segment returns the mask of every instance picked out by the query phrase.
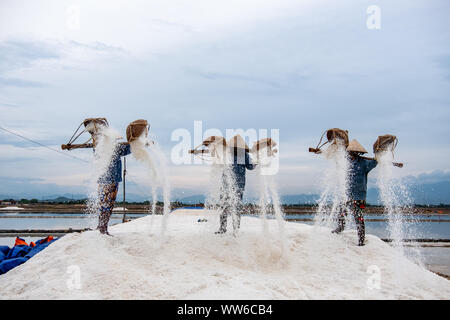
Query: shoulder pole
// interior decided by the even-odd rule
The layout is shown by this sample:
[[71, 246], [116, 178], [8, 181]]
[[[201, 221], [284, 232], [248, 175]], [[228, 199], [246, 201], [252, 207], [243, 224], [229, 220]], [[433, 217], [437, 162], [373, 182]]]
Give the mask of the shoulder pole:
[[[405, 165], [402, 163], [392, 162], [393, 165], [397, 167], [401, 168]], [[359, 156], [362, 158], [368, 160], [377, 160], [374, 158], [366, 157], [362, 156]]]

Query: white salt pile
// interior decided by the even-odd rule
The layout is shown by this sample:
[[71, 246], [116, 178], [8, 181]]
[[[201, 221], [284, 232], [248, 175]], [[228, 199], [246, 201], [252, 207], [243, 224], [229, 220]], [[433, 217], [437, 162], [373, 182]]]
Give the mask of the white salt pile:
[[[356, 231], [350, 229], [339, 236], [331, 234], [328, 228], [286, 222], [285, 229], [287, 255], [282, 255], [280, 246], [275, 243], [269, 246], [261, 242], [261, 224], [256, 217], [243, 217], [240, 232], [236, 238], [229, 234], [214, 236], [211, 215], [216, 215], [210, 211], [198, 210], [176, 210], [168, 224], [164, 243], [159, 241], [160, 232], [149, 233], [151, 219], [162, 219], [162, 216], [149, 216], [109, 228], [114, 237], [103, 236], [96, 231], [68, 235], [58, 240], [26, 263], [0, 277], [0, 298], [5, 299], [253, 299], [450, 299], [450, 282], [402, 257], [397, 257], [397, 251], [376, 237], [368, 234], [366, 247], [357, 247]], [[276, 220], [268, 220], [269, 232], [278, 233], [278, 226]]]
[[128, 209], [123, 207], [116, 207], [111, 211], [115, 212], [119, 211], [120, 212], [124, 211], [128, 211]]
[[25, 209], [20, 207], [14, 206], [10, 206], [6, 207], [0, 208], [0, 210], [5, 210], [6, 212], [6, 210], [10, 211], [15, 210], [23, 210]]

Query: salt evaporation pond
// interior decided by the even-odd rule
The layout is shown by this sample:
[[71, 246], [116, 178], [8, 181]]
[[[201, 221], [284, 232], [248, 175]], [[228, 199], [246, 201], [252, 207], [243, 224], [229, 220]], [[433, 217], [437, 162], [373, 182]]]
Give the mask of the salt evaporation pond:
[[[241, 231], [236, 238], [230, 234], [214, 235], [218, 220], [217, 212], [202, 210], [178, 210], [170, 215], [165, 238], [161, 239], [159, 229], [151, 227], [161, 223], [162, 216], [149, 216], [111, 227], [112, 238], [95, 231], [67, 235], [52, 244], [29, 261], [0, 277], [0, 297], [4, 299], [268, 299], [450, 299], [449, 281], [402, 257], [398, 257], [396, 250], [376, 237], [368, 235], [366, 247], [358, 247], [355, 233], [351, 229], [338, 236], [331, 234], [330, 229], [298, 223], [286, 223], [285, 228], [285, 254], [278, 240], [278, 224], [276, 220], [267, 220], [268, 234], [263, 235], [261, 220], [246, 216], [242, 218]], [[81, 290], [67, 287], [67, 267], [77, 266], [81, 273]], [[367, 270], [375, 267], [379, 268], [381, 278], [379, 287], [372, 287]], [[268, 235], [268, 242], [262, 242], [261, 238]], [[199, 223], [204, 217], [209, 221]]]
[[[59, 229], [80, 229], [89, 228], [92, 224], [89, 215], [78, 213], [24, 213], [4, 213], [0, 214], [0, 229], [13, 229], [17, 230], [34, 229], [54, 230]], [[413, 215], [415, 222], [403, 222], [406, 224], [405, 228], [413, 231], [417, 238], [426, 239], [450, 239], [450, 216]], [[382, 215], [366, 215], [366, 223], [367, 233], [375, 235], [381, 238], [389, 238], [389, 232], [387, 226], [388, 221], [369, 221], [372, 219], [385, 219], [386, 217]], [[304, 214], [299, 215], [285, 215], [286, 222], [292, 219], [314, 219], [314, 215]], [[114, 225], [122, 222], [122, 214], [115, 213], [111, 215], [110, 225]], [[140, 214], [127, 213], [127, 217], [133, 219], [144, 216]], [[416, 221], [419, 220], [430, 220], [428, 219], [441, 220], [444, 222], [438, 222]], [[301, 221], [301, 223], [309, 224], [313, 224], [313, 221]], [[274, 217], [268, 216], [269, 219]], [[45, 218], [47, 216], [52, 218]]]

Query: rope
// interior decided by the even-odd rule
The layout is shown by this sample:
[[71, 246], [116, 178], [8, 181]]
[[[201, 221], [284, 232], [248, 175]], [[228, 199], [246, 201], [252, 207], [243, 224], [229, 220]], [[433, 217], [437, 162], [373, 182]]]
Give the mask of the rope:
[[327, 129], [322, 135], [318, 144], [317, 145], [316, 149], [320, 150], [322, 147], [328, 143], [328, 141], [327, 141], [321, 145], [323, 138], [327, 132]]
[[85, 130], [84, 130], [75, 138], [74, 138], [76, 134], [83, 124], [84, 123], [81, 123], [74, 133], [70, 139], [68, 144], [72, 144], [81, 134], [85, 132]]
[[0, 129], [4, 131], [19, 137], [28, 141], [46, 148], [50, 150], [58, 153], [63, 155], [77, 160], [82, 161], [87, 163], [88, 161], [72, 155], [65, 153], [50, 147], [39, 142], [31, 139], [19, 134], [9, 130], [5, 128], [0, 126]]
[[[0, 129], [11, 134], [19, 137], [33, 143], [46, 148], [50, 150], [58, 153], [86, 163], [90, 162], [88, 161], [80, 158], [60, 151], [43, 144], [37, 141], [31, 139], [0, 126]], [[143, 196], [148, 196], [148, 193], [144, 192], [139, 185], [135, 180], [131, 178], [129, 170], [127, 170], [128, 181], [129, 180], [134, 183], [138, 190], [142, 197]]]
[[393, 148], [391, 150], [393, 160], [395, 157], [394, 151], [396, 148], [398, 144], [398, 139], [399, 138], [395, 137], [394, 144], [393, 143]]

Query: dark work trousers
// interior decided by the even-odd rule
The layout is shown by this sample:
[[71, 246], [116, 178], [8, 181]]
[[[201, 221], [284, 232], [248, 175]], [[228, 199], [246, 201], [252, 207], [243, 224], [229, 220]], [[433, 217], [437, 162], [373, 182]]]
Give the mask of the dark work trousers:
[[[241, 212], [243, 208], [243, 202], [242, 202], [244, 190], [245, 189], [237, 187], [235, 191], [237, 193], [233, 195], [221, 194], [220, 198], [222, 205], [221, 204], [220, 224], [219, 233], [225, 233], [227, 230], [227, 223], [228, 215], [232, 214], [232, 211], [235, 210], [236, 215], [232, 215], [233, 221], [233, 229], [236, 234], [239, 230], [241, 217]], [[232, 207], [235, 206], [235, 208]]]
[[337, 233], [341, 233], [345, 228], [345, 217], [346, 219], [348, 209], [350, 209], [354, 217], [357, 228], [358, 237], [360, 246], [364, 245], [365, 237], [365, 227], [364, 216], [363, 216], [366, 203], [364, 200], [353, 200], [348, 202], [346, 207], [341, 207], [341, 212], [338, 219], [338, 224], [337, 228], [332, 232]]

